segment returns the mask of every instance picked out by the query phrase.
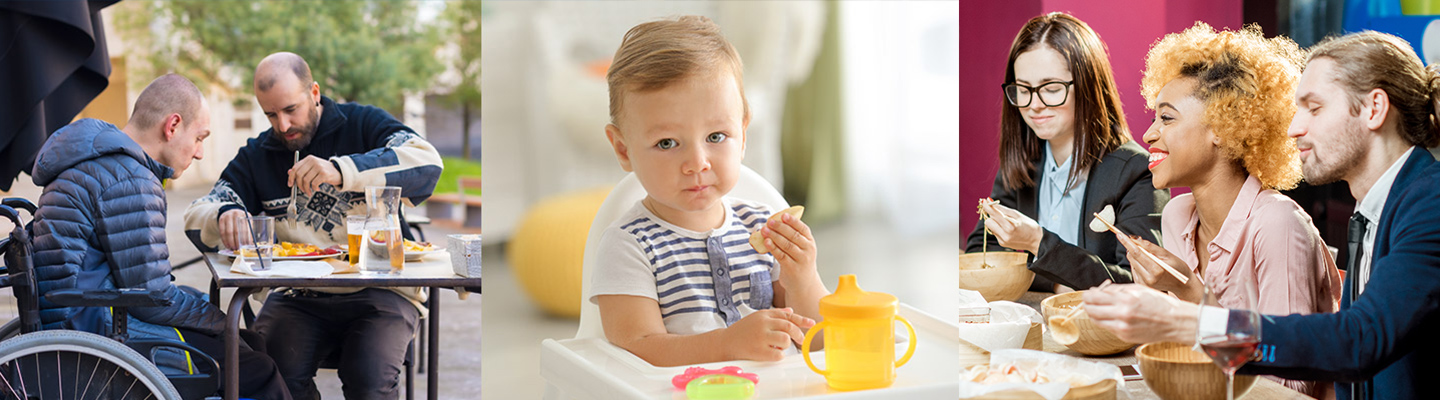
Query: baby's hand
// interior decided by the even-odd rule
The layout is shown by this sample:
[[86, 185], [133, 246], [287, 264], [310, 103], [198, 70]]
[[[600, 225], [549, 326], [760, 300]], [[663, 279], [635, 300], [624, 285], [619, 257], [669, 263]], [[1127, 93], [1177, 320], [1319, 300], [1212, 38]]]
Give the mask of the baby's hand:
[[731, 359], [766, 361], [778, 361], [783, 359], [784, 350], [794, 343], [799, 344], [804, 338], [804, 330], [814, 326], [815, 321], [795, 313], [789, 308], [758, 310], [725, 329], [722, 344]]
[[810, 277], [818, 277], [817, 272], [816, 260], [817, 248], [810, 228], [798, 218], [791, 215], [785, 214], [781, 218], [769, 220], [760, 231], [765, 239], [765, 244], [781, 267], [781, 274], [780, 281], [788, 287], [798, 287], [793, 283], [797, 279], [804, 279]]

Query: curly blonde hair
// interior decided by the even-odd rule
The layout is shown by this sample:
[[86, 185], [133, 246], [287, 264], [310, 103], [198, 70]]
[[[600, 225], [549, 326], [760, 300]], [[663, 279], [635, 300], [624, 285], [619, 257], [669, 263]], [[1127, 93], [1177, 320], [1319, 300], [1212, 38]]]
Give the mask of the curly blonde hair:
[[1248, 173], [1255, 176], [1265, 188], [1283, 190], [1294, 188], [1302, 178], [1298, 151], [1287, 134], [1288, 125], [1296, 110], [1293, 98], [1304, 57], [1296, 43], [1285, 37], [1266, 39], [1257, 25], [1250, 25], [1238, 31], [1216, 31], [1203, 22], [1197, 22], [1194, 26], [1179, 33], [1168, 34], [1154, 45], [1147, 56], [1141, 91], [1149, 108], [1154, 109], [1156, 96], [1164, 85], [1178, 78], [1196, 78], [1196, 88], [1193, 96], [1203, 102], [1206, 109], [1202, 120], [1219, 139], [1222, 154], [1230, 160], [1239, 162]]

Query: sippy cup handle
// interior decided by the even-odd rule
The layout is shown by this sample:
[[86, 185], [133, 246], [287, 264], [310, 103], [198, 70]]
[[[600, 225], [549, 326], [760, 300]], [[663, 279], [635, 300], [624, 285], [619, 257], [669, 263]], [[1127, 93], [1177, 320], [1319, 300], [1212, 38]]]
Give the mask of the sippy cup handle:
[[[828, 371], [823, 371], [817, 368], [813, 363], [810, 356], [810, 345], [815, 334], [828, 325], [830, 321], [826, 320], [818, 323], [808, 330], [802, 343], [802, 354], [807, 365], [810, 369], [820, 375], [828, 377]], [[906, 357], [908, 360], [909, 354], [907, 353]], [[911, 350], [913, 350], [913, 344]]]
[[903, 357], [895, 363], [895, 367], [900, 367], [907, 363], [913, 354], [916, 347], [917, 339], [912, 325], [903, 316], [895, 315], [896, 320], [903, 323], [907, 329], [909, 339], [907, 349]]

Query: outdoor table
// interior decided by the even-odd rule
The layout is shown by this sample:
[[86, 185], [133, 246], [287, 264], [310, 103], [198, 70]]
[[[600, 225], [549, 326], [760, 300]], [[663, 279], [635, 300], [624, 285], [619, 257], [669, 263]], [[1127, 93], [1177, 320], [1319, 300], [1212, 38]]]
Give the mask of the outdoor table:
[[[1115, 355], [1103, 356], [1087, 356], [1065, 347], [1052, 339], [1047, 326], [1043, 335], [1044, 342], [1043, 351], [1057, 353], [1081, 358], [1088, 361], [1101, 362], [1117, 365], [1137, 365], [1138, 361], [1133, 348]], [[1311, 399], [1311, 397], [1295, 391], [1281, 384], [1266, 378], [1258, 378], [1249, 393], [1237, 399], [1250, 400], [1296, 399]], [[1122, 394], [1118, 394], [1118, 399], [1159, 399], [1143, 380], [1125, 381], [1123, 387], [1118, 389]], [[1040, 303], [1055, 293], [1028, 292], [1016, 302], [1035, 308], [1037, 311], [1041, 310]]]
[[[481, 277], [467, 278], [455, 274], [451, 265], [448, 252], [432, 253], [415, 262], [406, 261], [402, 272], [396, 275], [367, 276], [354, 273], [331, 275], [319, 278], [281, 278], [252, 276], [230, 272], [230, 258], [211, 251], [204, 254], [204, 261], [212, 273], [212, 302], [219, 303], [218, 289], [223, 288], [236, 288], [228, 307], [224, 338], [226, 349], [226, 359], [224, 368], [224, 400], [238, 400], [239, 323], [242, 313], [241, 309], [250, 295], [264, 288], [282, 287], [297, 288], [346, 287], [384, 288], [393, 287], [430, 287], [428, 326], [429, 341], [428, 352], [428, 378], [427, 393], [430, 400], [437, 400], [439, 367], [435, 349], [439, 348], [439, 303], [436, 288], [460, 288], [477, 293], [482, 285]], [[334, 258], [326, 259], [338, 271], [350, 270], [348, 263]]]

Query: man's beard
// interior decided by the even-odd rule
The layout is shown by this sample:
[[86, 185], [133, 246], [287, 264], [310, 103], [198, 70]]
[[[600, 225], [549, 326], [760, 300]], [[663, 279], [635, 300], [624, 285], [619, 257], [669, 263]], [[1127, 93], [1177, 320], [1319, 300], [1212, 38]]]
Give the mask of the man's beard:
[[1368, 149], [1363, 147], [1361, 137], [1363, 130], [1359, 122], [1355, 121], [1345, 126], [1343, 132], [1339, 133], [1334, 141], [1325, 144], [1324, 148], [1330, 150], [1326, 155], [1326, 160], [1322, 163], [1320, 154], [1312, 145], [1312, 152], [1311, 156], [1315, 161], [1302, 164], [1302, 172], [1307, 183], [1314, 185], [1321, 185], [1335, 182], [1340, 180], [1354, 168], [1359, 168], [1361, 159]]
[[[290, 130], [283, 132], [281, 136], [282, 142], [287, 149], [291, 151], [298, 151], [308, 146], [316, 133], [316, 127], [318, 124], [317, 108], [311, 108], [309, 114], [310, 120], [309, 124], [292, 126]], [[293, 141], [287, 141], [282, 139], [290, 135], [297, 132], [301, 134]]]

